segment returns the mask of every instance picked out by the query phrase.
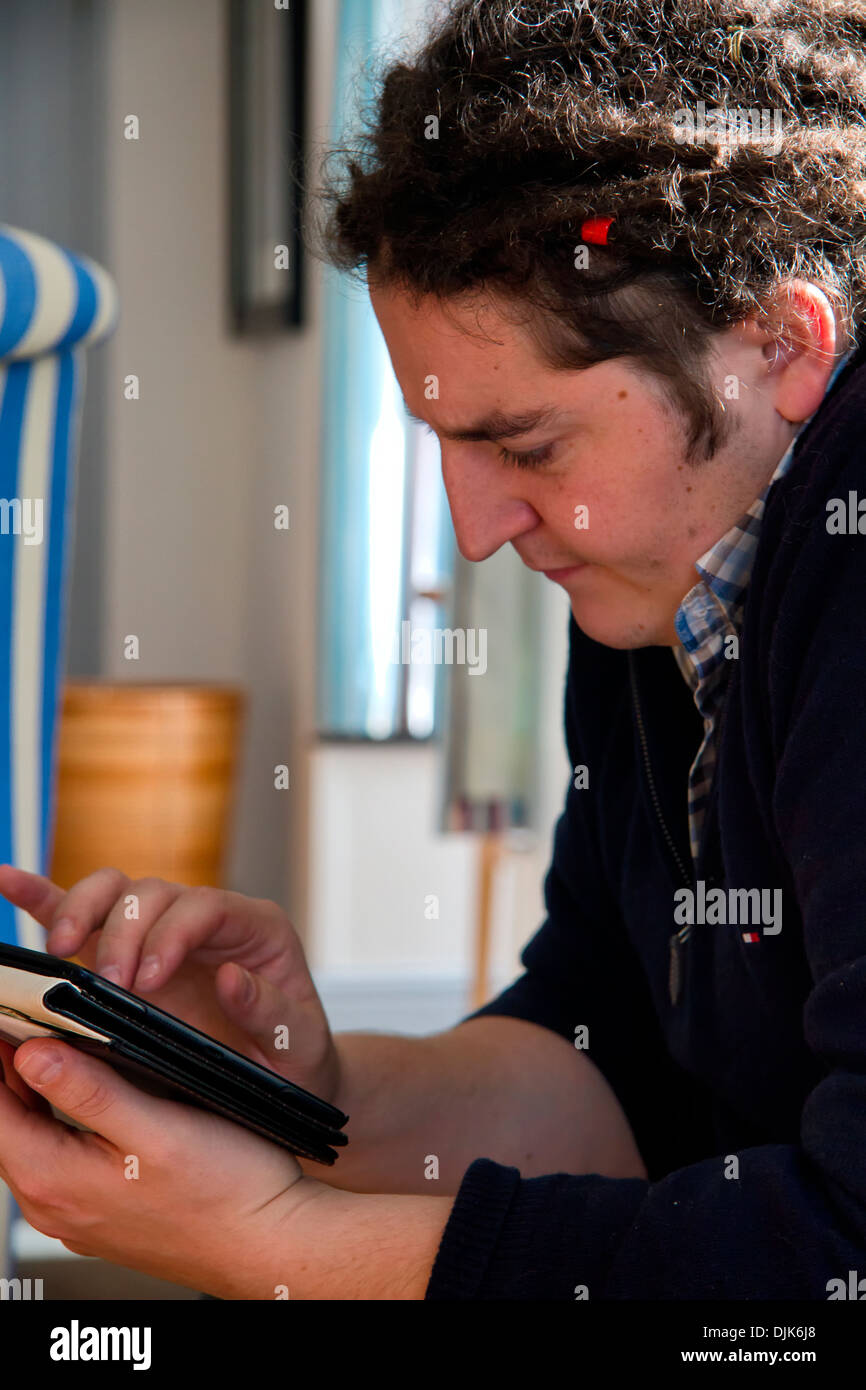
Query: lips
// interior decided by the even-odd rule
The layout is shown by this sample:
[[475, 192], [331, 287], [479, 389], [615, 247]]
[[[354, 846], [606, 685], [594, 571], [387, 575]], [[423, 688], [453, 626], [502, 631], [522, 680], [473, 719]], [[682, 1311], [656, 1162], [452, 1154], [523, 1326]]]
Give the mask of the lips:
[[582, 569], [586, 567], [585, 563], [578, 563], [564, 567], [552, 569], [546, 569], [542, 571], [546, 578], [555, 582], [563, 582], [567, 580]]
[[556, 582], [561, 582], [576, 574], [581, 570], [588, 567], [588, 562], [571, 562], [563, 566], [545, 567], [531, 562], [515, 548], [518, 555], [524, 565], [534, 572], [543, 574], [546, 578]]

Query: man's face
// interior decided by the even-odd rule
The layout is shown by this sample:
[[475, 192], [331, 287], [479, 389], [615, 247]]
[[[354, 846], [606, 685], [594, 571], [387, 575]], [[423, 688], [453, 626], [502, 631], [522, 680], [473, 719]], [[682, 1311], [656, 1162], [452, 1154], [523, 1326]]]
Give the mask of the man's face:
[[[443, 477], [460, 552], [471, 561], [483, 560], [509, 541], [525, 564], [564, 586], [577, 624], [591, 638], [617, 649], [676, 642], [672, 619], [682, 599], [697, 580], [694, 563], [743, 514], [768, 481], [793, 436], [793, 427], [774, 410], [770, 362], [759, 338], [737, 327], [717, 335], [711, 380], [733, 423], [728, 441], [711, 459], [693, 466], [686, 459], [686, 429], [654, 378], [622, 359], [579, 370], [556, 370], [543, 361], [531, 337], [494, 305], [442, 304], [431, 298], [416, 304], [395, 287], [371, 287], [371, 297], [407, 407], [437, 433], [441, 446]], [[725, 400], [735, 377], [740, 399]]]

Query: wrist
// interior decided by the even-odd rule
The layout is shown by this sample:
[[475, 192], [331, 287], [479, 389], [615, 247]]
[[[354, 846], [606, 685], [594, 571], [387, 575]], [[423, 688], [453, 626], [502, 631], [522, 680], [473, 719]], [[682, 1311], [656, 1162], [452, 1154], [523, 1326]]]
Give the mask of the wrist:
[[281, 1275], [274, 1281], [287, 1287], [288, 1297], [303, 1300], [423, 1300], [435, 1257], [454, 1202], [452, 1197], [388, 1195], [350, 1192], [306, 1177], [292, 1191], [302, 1188], [285, 1219], [271, 1235], [275, 1260], [271, 1267]]
[[204, 1290], [224, 1299], [265, 1301], [302, 1298], [297, 1273], [308, 1257], [306, 1226], [302, 1239], [297, 1231], [300, 1210], [333, 1190], [319, 1180], [305, 1175], [249, 1216], [235, 1249], [237, 1257], [232, 1269], [220, 1268], [217, 1272], [218, 1286], [208, 1287]]

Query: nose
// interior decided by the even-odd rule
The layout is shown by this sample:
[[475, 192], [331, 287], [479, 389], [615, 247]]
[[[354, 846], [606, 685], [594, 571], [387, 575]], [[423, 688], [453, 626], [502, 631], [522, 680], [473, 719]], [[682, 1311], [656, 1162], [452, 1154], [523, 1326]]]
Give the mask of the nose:
[[504, 472], [502, 463], [494, 457], [482, 458], [478, 448], [444, 444], [442, 448], [442, 474], [458, 547], [462, 556], [469, 561], [481, 561], [492, 555], [502, 546], [534, 528], [539, 522], [540, 516], [522, 494], [520, 474]]

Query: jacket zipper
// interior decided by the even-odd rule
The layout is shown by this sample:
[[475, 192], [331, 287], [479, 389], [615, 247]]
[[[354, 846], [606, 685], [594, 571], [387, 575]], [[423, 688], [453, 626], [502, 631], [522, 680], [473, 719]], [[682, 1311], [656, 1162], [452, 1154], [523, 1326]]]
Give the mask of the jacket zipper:
[[[685, 886], [691, 889], [693, 885], [692, 876], [686, 872], [680, 855], [663, 815], [652, 769], [632, 655], [629, 653], [629, 669], [633, 707], [635, 713], [645, 772], [656, 819], [677, 869]], [[682, 984], [682, 955], [684, 944], [690, 929], [687, 924], [669, 937], [668, 958], [668, 979], [669, 995], [672, 1005], [676, 1006], [680, 999]]]

